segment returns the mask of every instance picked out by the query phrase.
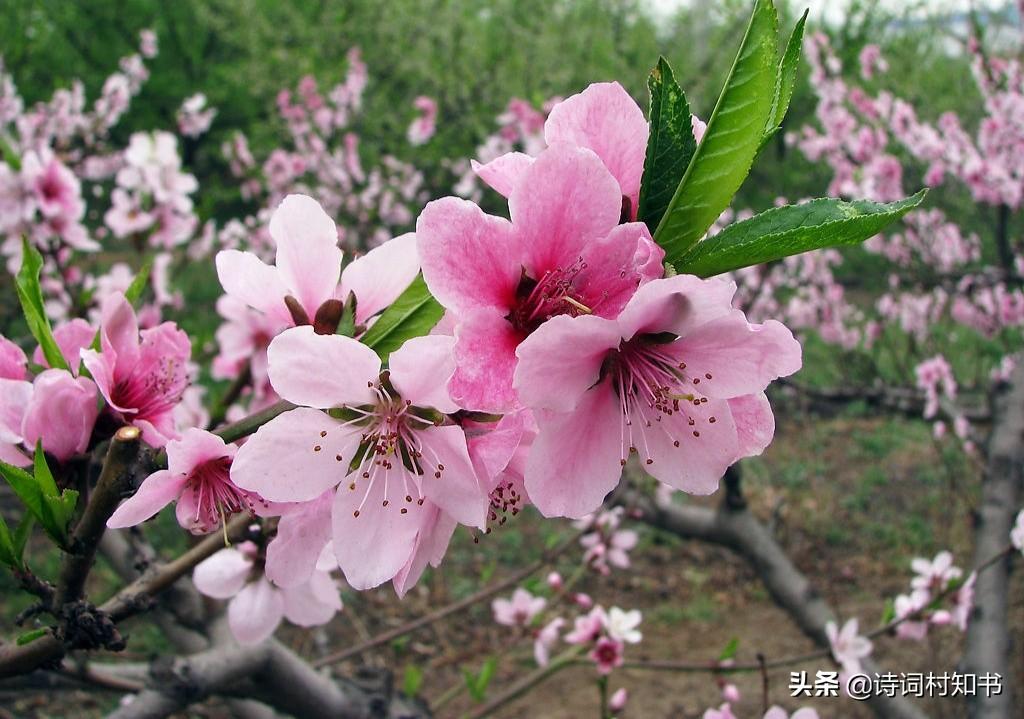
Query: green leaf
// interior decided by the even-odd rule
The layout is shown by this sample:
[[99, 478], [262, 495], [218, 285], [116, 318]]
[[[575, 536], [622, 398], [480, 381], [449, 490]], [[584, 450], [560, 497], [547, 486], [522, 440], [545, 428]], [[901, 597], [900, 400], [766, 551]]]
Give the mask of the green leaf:
[[125, 296], [130, 304], [135, 305], [138, 301], [147, 284], [151, 272], [152, 260], [147, 260], [139, 271], [126, 291]]
[[68, 369], [68, 365], [53, 337], [51, 326], [45, 312], [39, 278], [43, 263], [42, 255], [23, 237], [23, 255], [22, 264], [15, 278], [16, 290], [30, 331], [39, 344], [50, 367], [58, 369]]
[[10, 568], [20, 568], [21, 564], [15, 545], [15, 541], [11, 534], [7, 524], [0, 514], [0, 562]]
[[732, 637], [729, 641], [719, 656], [719, 661], [725, 661], [733, 659], [736, 655], [739, 645], [739, 639], [736, 637]]
[[16, 644], [19, 646], [23, 646], [45, 635], [50, 630], [47, 628], [40, 628], [23, 633], [16, 638]]
[[752, 16], [730, 74], [708, 123], [707, 129], [653, 237], [666, 251], [666, 261], [674, 264], [695, 245], [727, 206], [749, 172], [770, 117], [775, 94], [777, 70], [777, 15], [771, 0], [757, 0]]
[[859, 243], [873, 236], [920, 204], [925, 197], [926, 189], [909, 198], [886, 204], [864, 201], [848, 202], [830, 198], [818, 199], [799, 205], [774, 208], [742, 222], [733, 224], [699, 244], [676, 265], [680, 272], [707, 277], [817, 249]]
[[34, 475], [36, 483], [44, 495], [55, 497], [58, 495], [58, 489], [55, 481], [46, 461], [44, 451], [42, 447], [41, 440], [37, 440], [34, 456]]
[[[78, 491], [66, 489], [58, 495], [56, 486], [43, 458], [40, 466], [41, 446], [37, 445], [36, 460], [37, 477], [13, 465], [0, 462], [0, 473], [50, 537], [61, 546], [65, 546], [67, 542], [67, 529], [77, 503]], [[26, 537], [30, 527], [24, 529]], [[20, 538], [23, 547], [24, 538]], [[19, 527], [19, 533], [23, 530]]]
[[797, 69], [801, 55], [802, 40], [809, 9], [804, 12], [791, 34], [784, 54], [779, 67], [772, 113], [762, 141], [762, 146], [780, 130], [794, 92], [796, 80]]
[[649, 113], [650, 131], [639, 198], [638, 220], [646, 223], [653, 233], [661, 220], [697, 148], [697, 143], [693, 136], [690, 110], [684, 93], [675, 80], [671, 68], [663, 56], [649, 75], [648, 86], [650, 97], [650, 109]]
[[421, 668], [416, 665], [407, 665], [404, 672], [403, 687], [403, 693], [409, 697], [414, 697], [418, 695], [421, 689], [423, 682], [423, 673]]
[[888, 599], [885, 606], [880, 622], [881, 627], [887, 625], [893, 621], [896, 617], [894, 602], [892, 599]]
[[25, 513], [18, 525], [13, 538], [14, 542], [14, 549], [19, 562], [24, 555], [25, 547], [35, 521], [34, 516], [30, 513]]
[[473, 700], [477, 702], [481, 702], [485, 699], [487, 689], [495, 673], [497, 665], [497, 659], [494, 657], [488, 657], [483, 664], [479, 673], [475, 674], [464, 668], [462, 670], [464, 680], [468, 691]]
[[349, 337], [354, 337], [356, 329], [355, 320], [355, 316], [357, 301], [355, 294], [350, 292], [344, 303], [342, 314], [336, 333], [337, 334]]
[[0, 159], [7, 163], [13, 171], [17, 172], [21, 170], [21, 159], [14, 150], [6, 133], [0, 131]]
[[406, 340], [427, 334], [442, 317], [444, 309], [431, 295], [422, 276], [418, 276], [390, 307], [386, 309], [360, 340], [374, 350], [385, 360], [391, 352], [399, 348]]

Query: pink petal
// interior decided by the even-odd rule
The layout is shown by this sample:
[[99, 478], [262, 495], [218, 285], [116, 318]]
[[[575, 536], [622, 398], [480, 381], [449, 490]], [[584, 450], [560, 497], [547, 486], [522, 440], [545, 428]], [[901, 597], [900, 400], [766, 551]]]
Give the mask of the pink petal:
[[498, 475], [506, 469], [520, 445], [527, 430], [525, 417], [530, 411], [523, 410], [506, 414], [494, 425], [479, 425], [482, 429], [467, 428], [467, 442], [477, 475], [488, 491], [494, 488]]
[[515, 234], [515, 243], [524, 256], [523, 264], [532, 277], [539, 279], [548, 270], [567, 267], [577, 261], [587, 243], [604, 237], [618, 224], [621, 211], [621, 197], [618, 184], [597, 156], [587, 149], [561, 145], [546, 149], [526, 172], [509, 197], [509, 210]]
[[630, 197], [632, 204], [631, 218], [635, 218], [638, 204], [638, 198], [649, 132], [648, 124], [641, 109], [618, 82], [592, 84], [586, 90], [563, 101], [553, 108], [545, 124], [545, 139], [549, 145], [567, 143], [591, 149], [599, 156], [620, 185], [620, 195]]
[[655, 280], [642, 285], [625, 306], [618, 319], [623, 339], [629, 339], [638, 334], [653, 334], [669, 332], [683, 337], [703, 324], [727, 314], [732, 310], [731, 301], [736, 289], [735, 282], [722, 278], [702, 279], [689, 275], [679, 275], [673, 277]]
[[274, 390], [283, 398], [300, 405], [322, 408], [359, 405], [373, 403], [377, 397], [367, 383], [376, 384], [381, 370], [380, 359], [370, 348], [351, 338], [338, 335], [317, 335], [310, 325], [288, 329], [273, 339], [268, 349], [269, 377]]
[[[378, 477], [368, 489], [366, 481], [358, 482], [355, 491], [343, 485], [337, 490], [332, 514], [334, 550], [340, 567], [349, 585], [358, 590], [369, 589], [390, 580], [402, 569], [413, 553], [417, 535], [431, 518], [432, 507], [427, 504], [405, 503], [400, 483], [389, 483], [388, 495], [384, 495], [384, 482]], [[400, 514], [400, 506], [408, 510], [406, 514]], [[382, 506], [385, 498], [390, 502], [388, 507]], [[353, 516], [357, 510], [360, 516]]]
[[40, 373], [34, 380], [32, 398], [25, 410], [21, 430], [21, 434], [27, 447], [33, 447], [40, 438], [44, 449], [62, 462], [86, 449], [98, 414], [96, 386], [91, 381], [83, 377], [76, 378], [64, 370], [49, 369]]
[[523, 405], [535, 409], [546, 409], [564, 412], [572, 411], [586, 392], [598, 381], [604, 361], [610, 351], [618, 346], [620, 341], [617, 324], [613, 321], [593, 316], [572, 317], [563, 315], [550, 319], [523, 341], [515, 351], [519, 361], [515, 371], [513, 385]]
[[190, 428], [185, 430], [181, 438], [167, 443], [168, 469], [175, 474], [189, 474], [198, 466], [208, 461], [222, 457], [233, 457], [238, 447], [226, 444], [222, 438], [210, 432], [196, 428]]
[[[691, 494], [706, 495], [715, 491], [728, 466], [736, 459], [738, 450], [737, 433], [727, 401], [712, 399], [698, 407], [688, 406], [671, 415], [663, 415], [662, 420], [646, 430], [641, 429], [642, 419], [634, 415], [633, 426], [643, 432], [643, 442], [634, 442], [642, 459], [652, 458], [652, 464], [644, 464], [645, 471], [663, 483]], [[691, 417], [696, 421], [693, 426], [687, 422]], [[710, 417], [716, 418], [714, 424], [709, 421]]]
[[303, 502], [315, 499], [343, 479], [360, 441], [359, 428], [343, 428], [340, 422], [317, 410], [305, 408], [297, 408], [282, 414], [261, 427], [238, 451], [230, 470], [231, 480], [239, 487], [255, 492], [265, 499], [274, 502]]
[[131, 368], [138, 361], [139, 342], [138, 324], [134, 310], [122, 293], [116, 292], [104, 299], [101, 310], [101, 343], [103, 354], [108, 356], [111, 364]]
[[415, 234], [407, 233], [386, 242], [352, 261], [342, 272], [340, 298], [344, 301], [350, 292], [356, 297], [356, 322], [362, 324], [394, 302], [408, 287], [419, 273], [420, 267]]
[[342, 607], [342, 603], [337, 586], [327, 573], [315, 572], [305, 584], [281, 590], [284, 601], [284, 615], [291, 623], [305, 627], [319, 626], [329, 621]]
[[245, 586], [229, 603], [227, 615], [229, 626], [234, 637], [240, 644], [247, 645], [257, 644], [269, 638], [279, 626], [284, 613], [284, 599], [281, 592], [272, 586], [266, 578], [262, 576], [255, 581]]
[[439, 566], [457, 525], [457, 521], [435, 508], [436, 518], [424, 523], [428, 528], [418, 534], [414, 554], [394, 578], [393, 585], [398, 597], [402, 598], [418, 581], [428, 564], [435, 567]]
[[749, 325], [741, 311], [737, 310], [701, 326], [671, 345], [673, 354], [686, 363], [687, 371], [699, 375], [711, 374], [712, 379], [702, 379], [701, 392], [710, 397], [729, 398], [762, 391], [773, 380], [796, 372], [801, 367], [801, 347], [787, 327], [772, 319], [762, 325]]
[[418, 250], [425, 281], [431, 292], [445, 308], [463, 312], [482, 307], [501, 308], [503, 316], [512, 305], [521, 276], [522, 265], [518, 248], [514, 247], [512, 228], [507, 220], [486, 214], [472, 202], [453, 197], [446, 197], [427, 204], [417, 220], [416, 231]]
[[333, 492], [327, 491], [314, 500], [298, 505], [280, 518], [276, 536], [267, 547], [266, 574], [276, 584], [281, 587], [297, 586], [306, 582], [313, 573], [323, 548], [331, 540], [331, 509], [333, 502]]
[[313, 198], [303, 195], [289, 195], [281, 202], [270, 221], [269, 232], [277, 244], [276, 267], [284, 283], [305, 309], [311, 319], [321, 304], [334, 296], [340, 278], [342, 253], [338, 246], [338, 235], [334, 222]]
[[13, 342], [0, 335], [0, 379], [6, 379], [21, 380], [25, 379], [26, 371], [27, 358], [23, 350]]
[[455, 370], [454, 337], [439, 335], [429, 335], [408, 340], [389, 357], [389, 364], [391, 381], [403, 399], [409, 400], [416, 406], [435, 409], [443, 413], [454, 413], [459, 407], [451, 399], [448, 392], [448, 383]]
[[589, 243], [582, 253], [585, 267], [574, 280], [573, 284], [577, 291], [577, 298], [599, 316], [613, 318], [617, 316], [642, 283], [652, 279], [649, 275], [655, 271], [660, 277], [660, 258], [663, 254], [652, 259], [652, 240], [646, 225], [642, 223], [626, 223], [616, 227], [605, 237]]
[[233, 297], [276, 320], [292, 324], [291, 316], [284, 303], [284, 298], [289, 292], [277, 269], [266, 264], [253, 253], [234, 250], [223, 250], [216, 255], [216, 267], [220, 282], [228, 296]]
[[471, 159], [471, 166], [474, 172], [488, 185], [505, 198], [510, 196], [517, 182], [534, 162], [534, 157], [521, 152], [509, 152], [489, 162], [483, 164]]
[[196, 566], [192, 578], [197, 590], [207, 596], [217, 599], [225, 599], [235, 596], [244, 586], [252, 569], [252, 560], [241, 552], [233, 548], [227, 548], [217, 552]]
[[515, 407], [517, 402], [512, 385], [514, 371], [516, 364], [516, 347], [523, 338], [498, 311], [482, 308], [465, 315], [457, 326], [455, 351], [456, 371], [449, 383], [449, 391], [452, 398], [459, 406], [472, 411], [503, 412]]
[[152, 474], [143, 481], [134, 495], [121, 504], [107, 521], [107, 528], [121, 528], [135, 526], [154, 516], [164, 507], [180, 495], [187, 479], [187, 475], [173, 473], [168, 470], [161, 470]]
[[526, 466], [525, 485], [531, 499], [545, 517], [560, 516], [578, 518], [596, 510], [610, 491], [618, 484], [621, 472], [620, 458], [621, 446], [620, 428], [622, 423], [618, 401], [608, 379], [585, 394], [573, 412], [559, 413], [541, 411], [535, 414], [540, 431], [531, 449]]
[[[53, 329], [53, 335], [62, 355], [67, 362], [73, 373], [77, 373], [81, 350], [87, 348], [92, 345], [97, 333], [96, 329], [83, 319], [77, 318], [61, 324]], [[41, 348], [36, 348], [33, 357], [34, 362], [44, 367], [49, 367]]]
[[14, 466], [23, 467], [28, 466], [33, 462], [13, 444], [8, 444], [0, 440], [0, 460]]
[[772, 441], [775, 429], [775, 422], [773, 413], [767, 397], [763, 392], [728, 399], [728, 403], [736, 426], [739, 445], [738, 454], [740, 458], [760, 455]]
[[468, 453], [465, 436], [461, 427], [453, 426], [429, 427], [416, 433], [428, 458], [435, 458], [444, 468], [441, 478], [437, 478], [427, 469], [422, 478], [422, 492], [427, 499], [462, 524], [483, 529], [489, 500], [481, 488]]
[[33, 386], [30, 382], [21, 380], [0, 378], [0, 442], [11, 444], [21, 443], [22, 437], [22, 426], [24, 415], [32, 397], [33, 391]]

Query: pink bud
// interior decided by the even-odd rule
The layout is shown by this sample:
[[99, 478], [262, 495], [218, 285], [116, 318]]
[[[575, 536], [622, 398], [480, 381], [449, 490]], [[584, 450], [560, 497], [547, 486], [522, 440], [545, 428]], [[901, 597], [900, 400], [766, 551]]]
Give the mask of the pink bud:
[[557, 591], [561, 589], [563, 585], [563, 581], [561, 575], [557, 572], [552, 572], [548, 574], [546, 579], [548, 586], [552, 589]]
[[737, 686], [734, 684], [730, 683], [723, 686], [722, 691], [722, 695], [724, 700], [731, 703], [738, 703], [740, 700], [740, 693]]
[[624, 709], [628, 700], [628, 691], [624, 688], [620, 688], [613, 693], [609, 701], [609, 709], [614, 713], [619, 713]]
[[588, 595], [584, 593], [578, 593], [574, 595], [573, 600], [577, 605], [584, 609], [589, 609], [593, 606], [593, 602], [592, 598]]
[[937, 625], [946, 625], [952, 623], [952, 616], [948, 610], [936, 610], [930, 618], [931, 623]]

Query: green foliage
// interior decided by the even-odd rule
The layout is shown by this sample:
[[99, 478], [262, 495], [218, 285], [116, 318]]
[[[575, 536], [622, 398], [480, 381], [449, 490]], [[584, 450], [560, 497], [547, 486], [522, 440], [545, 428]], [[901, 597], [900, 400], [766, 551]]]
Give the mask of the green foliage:
[[782, 123], [787, 113], [796, 85], [797, 70], [800, 58], [804, 30], [809, 10], [805, 10], [792, 32], [780, 64], [771, 117], [762, 142], [762, 147], [781, 129]]
[[478, 673], [474, 673], [464, 668], [462, 670], [465, 684], [470, 695], [475, 702], [482, 702], [486, 696], [487, 689], [496, 671], [497, 665], [497, 658], [492, 656], [486, 659]]
[[722, 662], [733, 659], [736, 655], [739, 645], [739, 639], [736, 637], [732, 637], [727, 644], [719, 656], [719, 661]]
[[717, 234], [704, 240], [674, 264], [679, 271], [708, 277], [743, 267], [777, 260], [784, 257], [823, 248], [859, 243], [871, 237], [921, 203], [926, 191], [922, 191], [902, 201], [886, 204], [863, 201], [848, 202], [829, 198], [818, 199], [799, 205], [774, 208], [747, 220], [730, 225]]
[[152, 266], [152, 260], [148, 259], [133, 279], [125, 294], [127, 301], [133, 305], [137, 304], [148, 282]]
[[48, 633], [49, 629], [44, 627], [45, 628], [39, 628], [23, 633], [16, 638], [16, 643], [19, 647], [25, 645], [43, 636]]
[[666, 261], [673, 265], [695, 245], [730, 202], [748, 174], [759, 147], [772, 110], [776, 87], [778, 18], [771, 0], [757, 0], [751, 19], [729, 76], [709, 121], [707, 129], [653, 237], [666, 250]]
[[[34, 461], [34, 475], [15, 466], [0, 462], [0, 472], [22, 502], [43, 528], [49, 537], [61, 547], [66, 547], [68, 542], [68, 526], [73, 516], [79, 492], [69, 489], [59, 491], [45, 459], [41, 445], [37, 443]], [[30, 526], [23, 520], [13, 540], [13, 549], [23, 550]], [[13, 555], [20, 558], [20, 550]]]
[[422, 275], [418, 275], [409, 286], [392, 305], [387, 308], [365, 334], [361, 341], [374, 350], [384, 360], [408, 339], [425, 335], [434, 327], [444, 314], [444, 309], [433, 297], [428, 290]]
[[68, 369], [68, 365], [54, 339], [49, 321], [45, 312], [39, 278], [43, 263], [42, 255], [28, 242], [27, 238], [23, 238], [23, 253], [22, 264], [15, 279], [16, 289], [26, 322], [33, 336], [39, 344], [50, 368]]
[[417, 665], [407, 665], [404, 670], [403, 685], [403, 693], [409, 697], [413, 697], [418, 696], [422, 687], [424, 678], [422, 669]]
[[675, 80], [672, 70], [667, 61], [662, 57], [649, 75], [648, 86], [650, 97], [649, 123], [650, 129], [640, 193], [637, 219], [647, 224], [652, 232], [656, 229], [689, 165], [697, 146], [692, 130], [691, 115], [686, 96]]

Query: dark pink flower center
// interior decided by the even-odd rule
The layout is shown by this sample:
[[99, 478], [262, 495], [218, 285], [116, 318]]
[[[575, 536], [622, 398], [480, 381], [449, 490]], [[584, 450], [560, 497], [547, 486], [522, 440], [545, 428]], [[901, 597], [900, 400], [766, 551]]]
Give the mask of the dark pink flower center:
[[117, 380], [112, 389], [111, 396], [113, 403], [128, 410], [135, 410], [134, 416], [138, 418], [151, 419], [171, 411], [180, 402], [181, 397], [189, 382], [185, 368], [177, 358], [160, 358], [148, 368], [137, 367], [125, 376]]
[[539, 281], [528, 276], [524, 272], [516, 290], [516, 297], [512, 308], [506, 318], [514, 327], [525, 335], [532, 333], [545, 321], [554, 316], [566, 314], [573, 316], [591, 313], [594, 308], [586, 305], [573, 283], [587, 267], [587, 263], [580, 258], [567, 268], [558, 268], [545, 272]]
[[224, 524], [228, 516], [244, 510], [254, 511], [256, 500], [265, 504], [262, 499], [237, 487], [230, 479], [231, 457], [219, 457], [202, 463], [193, 469], [187, 480], [185, 491], [192, 493], [197, 514], [193, 518], [193, 526], [200, 531], [209, 532], [216, 526]]
[[[647, 465], [653, 463], [649, 448], [648, 436], [650, 432], [665, 432], [676, 448], [680, 447], [679, 432], [689, 432], [693, 438], [700, 438], [702, 425], [716, 423], [717, 418], [707, 412], [708, 399], [699, 392], [700, 385], [713, 381], [712, 373], [695, 373], [672, 350], [674, 336], [644, 335], [625, 342], [605, 360], [604, 373], [609, 378], [618, 397], [623, 421], [621, 435], [622, 448], [620, 462], [625, 465], [628, 453], [643, 451]], [[675, 419], [685, 418], [685, 424]], [[674, 421], [662, 421], [671, 417]]]
[[[423, 430], [438, 423], [440, 418], [431, 416], [431, 412], [413, 406], [411, 402], [400, 397], [391, 385], [386, 371], [376, 384], [370, 383], [379, 400], [373, 405], [345, 409], [356, 416], [343, 424], [362, 428], [361, 441], [355, 460], [356, 467], [351, 473], [350, 491], [355, 491], [361, 481], [365, 485], [363, 498], [353, 515], [358, 517], [377, 482], [383, 482], [383, 507], [388, 507], [394, 488], [401, 487], [400, 494], [406, 504], [422, 505], [424, 501], [421, 485], [421, 480], [431, 473], [434, 480], [442, 480], [445, 468]], [[399, 514], [408, 514], [408, 506], [400, 506]], [[338, 454], [335, 459], [342, 462], [343, 456]], [[318, 444], [313, 450], [321, 451]], [[328, 436], [325, 430], [320, 436]]]

